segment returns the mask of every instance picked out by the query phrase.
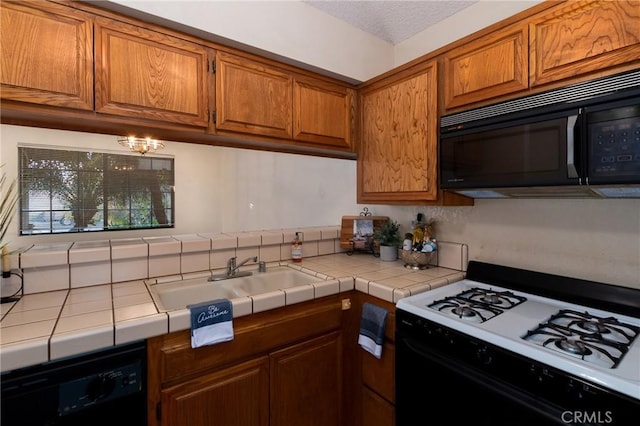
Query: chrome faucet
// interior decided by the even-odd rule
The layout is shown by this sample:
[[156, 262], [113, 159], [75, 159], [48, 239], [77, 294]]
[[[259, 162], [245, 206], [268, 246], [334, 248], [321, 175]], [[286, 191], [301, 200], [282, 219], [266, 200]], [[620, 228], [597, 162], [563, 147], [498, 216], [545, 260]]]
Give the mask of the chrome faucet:
[[238, 273], [238, 269], [249, 261], [257, 262], [258, 260], [258, 256], [254, 256], [244, 259], [240, 264], [236, 264], [237, 257], [231, 257], [227, 262], [227, 268], [226, 272], [228, 277], [236, 276]]
[[258, 256], [249, 257], [237, 264], [237, 257], [234, 256], [229, 259], [228, 258], [226, 270], [224, 274], [211, 275], [208, 279], [208, 281], [218, 281], [237, 277], [248, 276], [252, 275], [252, 271], [239, 271], [239, 268], [245, 264], [250, 261], [257, 262], [258, 260]]

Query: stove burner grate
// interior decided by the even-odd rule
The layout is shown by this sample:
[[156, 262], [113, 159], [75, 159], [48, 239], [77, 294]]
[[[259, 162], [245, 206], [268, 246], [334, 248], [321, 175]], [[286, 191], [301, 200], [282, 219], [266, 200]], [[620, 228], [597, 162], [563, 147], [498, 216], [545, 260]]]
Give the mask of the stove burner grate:
[[454, 296], [445, 297], [444, 299], [437, 300], [427, 306], [433, 309], [454, 315], [461, 319], [478, 322], [484, 322], [504, 312], [504, 310], [512, 308], [526, 301], [526, 297], [518, 296], [508, 291], [496, 291], [489, 289], [484, 289], [475, 287], [464, 291]]
[[640, 328], [630, 324], [623, 323], [612, 317], [602, 317], [571, 310], [561, 310], [533, 330], [528, 331], [522, 338], [548, 348], [577, 357], [585, 361], [613, 368], [618, 366], [634, 340], [640, 333]]

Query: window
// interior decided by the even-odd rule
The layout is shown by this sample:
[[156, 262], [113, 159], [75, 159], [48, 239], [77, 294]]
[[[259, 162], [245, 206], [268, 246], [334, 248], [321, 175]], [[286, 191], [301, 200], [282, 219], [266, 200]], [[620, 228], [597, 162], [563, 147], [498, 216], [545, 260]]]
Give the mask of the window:
[[174, 159], [165, 157], [136, 156], [90, 151], [76, 151], [35, 147], [19, 147], [20, 213], [20, 235], [154, 228], [174, 227]]

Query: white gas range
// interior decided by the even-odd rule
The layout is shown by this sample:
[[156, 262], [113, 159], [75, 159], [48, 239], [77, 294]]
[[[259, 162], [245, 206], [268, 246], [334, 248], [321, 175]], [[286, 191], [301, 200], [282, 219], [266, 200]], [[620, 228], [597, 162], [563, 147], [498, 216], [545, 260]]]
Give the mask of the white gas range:
[[[403, 381], [421, 374], [405, 366], [419, 361], [425, 377], [455, 383], [449, 391], [459, 399], [468, 387], [482, 390], [474, 396], [483, 407], [497, 406], [496, 401], [510, 400], [512, 412], [502, 423], [494, 413], [485, 420], [500, 424], [624, 424], [630, 414], [640, 409], [640, 314], [640, 291], [570, 278], [559, 277], [472, 261], [467, 279], [439, 288], [402, 299], [397, 304], [397, 358], [398, 426], [414, 424], [410, 419], [416, 417], [407, 411], [409, 396], [402, 391]], [[467, 420], [478, 419], [478, 414], [469, 415]], [[492, 284], [494, 276], [501, 285]], [[445, 388], [437, 398], [447, 393]], [[450, 375], [442, 372], [451, 368]]]

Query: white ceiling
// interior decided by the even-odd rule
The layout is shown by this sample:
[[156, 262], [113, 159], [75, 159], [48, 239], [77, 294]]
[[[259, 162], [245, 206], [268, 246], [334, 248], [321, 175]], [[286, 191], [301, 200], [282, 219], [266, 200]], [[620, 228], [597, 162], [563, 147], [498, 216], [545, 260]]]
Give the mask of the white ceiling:
[[393, 1], [379, 0], [356, 1], [352, 0], [303, 0], [303, 2], [347, 23], [394, 45], [399, 43], [473, 4], [478, 1], [446, 0], [397, 0]]

